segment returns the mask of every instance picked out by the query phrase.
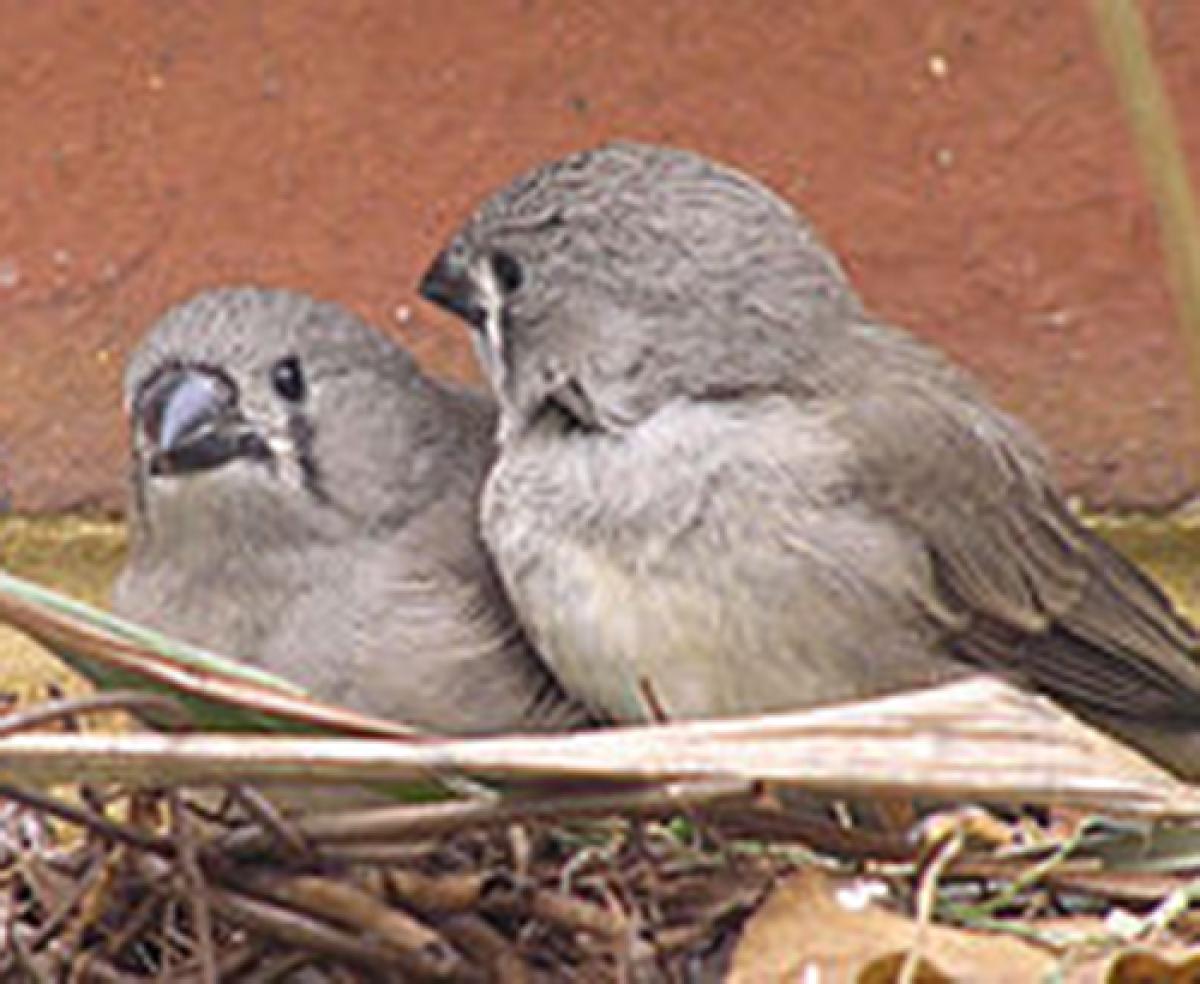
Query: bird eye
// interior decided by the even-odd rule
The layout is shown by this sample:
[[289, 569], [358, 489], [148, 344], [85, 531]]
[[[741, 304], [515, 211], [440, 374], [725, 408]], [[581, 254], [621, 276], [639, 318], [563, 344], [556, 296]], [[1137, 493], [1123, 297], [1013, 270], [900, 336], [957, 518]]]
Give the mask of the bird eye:
[[298, 359], [294, 356], [287, 356], [276, 362], [271, 369], [271, 384], [277, 394], [286, 401], [299, 403], [305, 398], [307, 389], [303, 372]]
[[511, 295], [520, 289], [526, 279], [522, 264], [510, 253], [503, 251], [496, 251], [491, 258], [493, 272], [497, 282], [504, 294]]

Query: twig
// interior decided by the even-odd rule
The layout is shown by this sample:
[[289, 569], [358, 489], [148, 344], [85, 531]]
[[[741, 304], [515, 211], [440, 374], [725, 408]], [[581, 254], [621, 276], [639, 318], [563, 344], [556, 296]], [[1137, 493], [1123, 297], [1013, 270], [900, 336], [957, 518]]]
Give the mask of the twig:
[[403, 869], [392, 869], [383, 873], [388, 890], [407, 905], [427, 914], [436, 915], [464, 912], [476, 905], [487, 890], [487, 886], [497, 876], [474, 872], [451, 873], [435, 876], [426, 875], [416, 871]]
[[[503, 826], [522, 821], [596, 817], [616, 814], [647, 817], [669, 815], [686, 806], [712, 805], [748, 798], [754, 785], [740, 780], [714, 780], [665, 784], [647, 789], [585, 795], [551, 795], [538, 799], [477, 800], [387, 807], [297, 818], [293, 826], [300, 838], [323, 849], [334, 844], [423, 839], [474, 827]], [[242, 828], [221, 839], [215, 849], [228, 856], [248, 857], [270, 849], [271, 835], [260, 829]]]
[[397, 971], [402, 966], [396, 954], [380, 943], [333, 927], [326, 923], [283, 906], [218, 887], [209, 887], [209, 899], [214, 909], [236, 924], [256, 931], [286, 946], [304, 948], [386, 973]]
[[120, 824], [94, 811], [67, 803], [45, 794], [0, 784], [0, 799], [11, 799], [32, 809], [44, 812], [72, 824], [86, 828], [102, 838], [147, 851], [162, 857], [170, 858], [174, 857], [175, 846], [170, 839], [141, 829]]
[[281, 844], [287, 853], [298, 858], [313, 855], [312, 847], [294, 824], [284, 817], [270, 800], [255, 788], [240, 783], [230, 787], [230, 791], [235, 800], [261, 828], [271, 835], [277, 843]]
[[77, 960], [71, 962], [68, 984], [130, 984], [130, 978], [126, 975], [121, 973], [109, 964], [94, 954], [85, 954]]
[[[284, 984], [293, 980], [304, 981], [310, 978], [331, 984], [339, 984], [348, 979], [331, 973], [327, 974], [316, 973], [309, 975], [295, 973], [320, 959], [319, 955], [315, 956], [310, 952], [296, 952], [292, 951], [270, 955], [258, 966], [253, 974], [244, 978], [233, 978], [247, 984]], [[353, 982], [361, 980], [360, 976], [354, 975]]]
[[13, 959], [13, 965], [24, 974], [33, 979], [34, 984], [52, 984], [52, 979], [39, 965], [26, 942], [22, 939], [17, 926], [13, 923], [8, 934], [8, 943]]
[[599, 905], [571, 895], [547, 889], [534, 887], [527, 890], [522, 886], [504, 886], [498, 884], [482, 898], [481, 909], [486, 912], [507, 915], [524, 913], [561, 928], [588, 933], [610, 939], [620, 938], [627, 933], [628, 920]]
[[133, 714], [150, 711], [167, 719], [175, 719], [181, 726], [190, 720], [182, 705], [167, 696], [137, 691], [107, 691], [83, 696], [46, 701], [34, 706], [0, 716], [0, 738], [37, 728], [60, 721], [93, 714], [121, 711]]
[[1137, 935], [1153, 936], [1164, 932], [1173, 922], [1190, 909], [1200, 897], [1200, 879], [1194, 879], [1173, 891], [1141, 921], [1141, 926]]
[[1080, 846], [1086, 837], [1094, 828], [1094, 819], [1089, 817], [1080, 821], [1070, 835], [1059, 844], [1052, 853], [1013, 877], [1002, 889], [989, 899], [972, 906], [964, 907], [952, 905], [945, 907], [946, 913], [969, 924], [971, 920], [995, 915], [999, 911], [1013, 902], [1022, 891], [1045, 878], [1060, 867]]
[[831, 818], [817, 815], [809, 804], [797, 803], [794, 796], [788, 796], [786, 803], [760, 796], [748, 807], [719, 805], [706, 817], [723, 836], [744, 840], [780, 842], [798, 842], [813, 850], [842, 857], [900, 862], [911, 860], [919, 849], [907, 831], [884, 830], [866, 826], [845, 826]]
[[392, 866], [397, 865], [410, 865], [426, 857], [434, 845], [432, 839], [418, 842], [414, 841], [394, 844], [378, 843], [367, 843], [359, 845], [347, 844], [331, 845], [314, 852], [313, 857], [326, 862], [341, 864], [374, 865]]
[[[114, 959], [144, 931], [164, 902], [164, 895], [160, 892], [152, 891], [141, 899], [131, 913], [125, 920], [124, 924], [103, 942], [100, 955], [109, 958]], [[160, 872], [167, 870], [165, 865], [159, 865]]]
[[409, 915], [386, 905], [380, 900], [350, 885], [327, 878], [307, 875], [280, 877], [260, 873], [244, 878], [242, 883], [257, 895], [262, 895], [314, 915], [355, 927], [358, 932], [379, 941], [412, 973], [438, 980], [456, 980], [466, 976], [467, 968], [462, 958], [437, 931]]
[[167, 797], [177, 857], [183, 881], [188, 890], [188, 899], [195, 922], [196, 947], [203, 984], [218, 984], [219, 978], [212, 919], [206, 891], [206, 879], [200, 868], [195, 837], [178, 791], [170, 791]]
[[923, 959], [928, 933], [936, 907], [938, 886], [942, 876], [965, 846], [967, 838], [965, 830], [961, 827], [951, 833], [938, 848], [922, 873], [918, 894], [916, 933], [913, 945], [907, 953], [896, 984], [914, 984], [918, 977]]
[[245, 971], [259, 959], [262, 949], [261, 944], [253, 944], [248, 942], [231, 947], [223, 947], [219, 958], [218, 977], [219, 981], [245, 981]]
[[97, 858], [93, 864], [75, 884], [71, 892], [49, 916], [47, 916], [31, 937], [29, 943], [30, 950], [36, 951], [42, 948], [60, 929], [86, 896], [93, 890], [103, 874], [103, 861]]
[[474, 960], [476, 964], [487, 969], [497, 984], [528, 984], [531, 979], [529, 970], [512, 943], [479, 916], [470, 913], [462, 912], [449, 917], [440, 924], [442, 930], [453, 944]]

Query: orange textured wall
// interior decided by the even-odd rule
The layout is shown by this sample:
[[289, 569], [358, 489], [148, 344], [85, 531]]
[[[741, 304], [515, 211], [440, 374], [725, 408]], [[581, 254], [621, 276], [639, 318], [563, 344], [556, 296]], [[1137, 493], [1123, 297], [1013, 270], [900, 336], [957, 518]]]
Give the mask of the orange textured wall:
[[[1084, 3], [915, 0], [667, 0], [579, 4], [559, 0], [288, 2], [113, 0], [43, 4], [0, 0], [0, 482], [7, 508], [29, 511], [85, 505], [118, 508], [124, 469], [118, 374], [125, 353], [164, 305], [201, 285], [253, 281], [293, 286], [340, 300], [406, 339], [435, 370], [471, 375], [467, 342], [455, 325], [414, 299], [414, 283], [438, 241], [479, 195], [533, 162], [618, 135], [688, 145], [754, 171], [806, 210], [841, 254], [874, 308], [948, 348], [985, 378], [999, 401], [1028, 419], [1054, 449], [1065, 481], [1096, 505], [1167, 506], [1189, 499], [1197, 489], [1198, 430], [1181, 345], [1175, 336], [1152, 213]], [[1162, 0], [1144, 5], [1194, 160], [1200, 160], [1200, 4]]]

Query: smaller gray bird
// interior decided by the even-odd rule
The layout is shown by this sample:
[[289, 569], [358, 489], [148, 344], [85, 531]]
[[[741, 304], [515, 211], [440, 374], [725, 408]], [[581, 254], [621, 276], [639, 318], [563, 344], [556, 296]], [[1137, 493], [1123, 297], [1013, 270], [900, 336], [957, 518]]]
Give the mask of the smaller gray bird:
[[501, 408], [502, 449], [483, 496], [483, 529], [511, 598], [536, 647], [568, 692], [618, 720], [701, 717], [786, 709], [872, 696], [942, 682], [982, 668], [1045, 692], [1189, 776], [1200, 777], [1200, 641], [1152, 582], [1074, 519], [1057, 491], [1040, 449], [1022, 426], [989, 404], [974, 383], [931, 348], [866, 312], [836, 260], [793, 208], [748, 176], [681, 150], [616, 143], [545, 164], [492, 195], [450, 240], [422, 280], [421, 292], [467, 321]]
[[124, 398], [132, 423], [131, 552], [113, 596], [117, 612], [191, 642], [263, 667], [327, 701], [427, 729], [457, 733], [560, 730], [584, 723], [585, 713], [565, 697], [527, 646], [479, 540], [476, 499], [493, 454], [495, 411], [487, 397], [427, 378], [403, 349], [341, 307], [287, 291], [242, 287], [205, 291], [168, 311], [128, 361]]

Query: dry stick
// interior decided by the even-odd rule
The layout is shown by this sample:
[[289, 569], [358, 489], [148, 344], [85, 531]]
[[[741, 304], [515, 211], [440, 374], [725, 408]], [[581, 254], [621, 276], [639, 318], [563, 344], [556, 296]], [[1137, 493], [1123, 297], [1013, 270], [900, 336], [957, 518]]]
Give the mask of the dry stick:
[[968, 912], [991, 917], [1016, 900], [1021, 892], [1037, 883], [1046, 881], [1047, 877], [1062, 865], [1080, 846], [1093, 825], [1086, 818], [1077, 824], [1074, 831], [1057, 845], [1053, 852], [1012, 875], [1002, 889], [984, 901], [965, 907]]
[[179, 893], [175, 892], [168, 897], [160, 912], [157, 929], [158, 953], [158, 962], [156, 980], [161, 984], [167, 984], [175, 978], [175, 969], [176, 958], [179, 948], [179, 940], [182, 935], [177, 929], [180, 918], [180, 909], [186, 906], [186, 902], [179, 897]]
[[168, 838], [139, 829], [118, 823], [94, 811], [67, 803], [45, 794], [0, 784], [0, 799], [11, 799], [32, 809], [49, 814], [69, 823], [86, 828], [101, 837], [166, 858], [174, 858], [176, 845]]
[[[258, 932], [238, 950], [221, 956], [219, 980], [224, 980], [240, 966], [257, 959], [272, 940], [294, 951], [298, 948], [312, 952], [299, 954], [301, 962], [330, 955], [355, 962], [359, 966], [395, 971], [397, 965], [385, 954], [373, 952], [369, 945], [362, 945], [352, 937], [292, 911], [244, 897], [235, 891], [216, 888], [210, 885], [205, 888], [206, 902], [232, 923]], [[162, 891], [143, 900], [143, 905], [121, 930], [119, 945], [108, 946], [109, 953], [118, 953], [141, 933], [162, 901]], [[142, 857], [144, 877], [155, 882], [167, 879], [173, 873], [170, 864], [154, 857]]]
[[655, 950], [661, 957], [669, 957], [682, 951], [698, 947], [711, 939], [715, 931], [720, 929], [724, 920], [729, 919], [732, 913], [738, 910], [750, 911], [757, 908], [767, 892], [764, 886], [756, 891], [753, 898], [735, 897], [731, 902], [717, 906], [707, 907], [692, 924], [670, 927], [655, 932], [653, 941]]
[[35, 952], [43, 947], [62, 927], [68, 918], [77, 908], [85, 897], [90, 893], [104, 873], [103, 861], [98, 858], [95, 862], [75, 884], [71, 892], [62, 902], [42, 923], [30, 939], [29, 944], [30, 949]]
[[531, 866], [534, 849], [528, 825], [524, 823], [515, 823], [508, 825], [506, 832], [506, 838], [510, 861], [510, 868], [515, 876], [522, 877], [528, 874]]
[[[30, 948], [21, 938], [15, 919], [10, 919], [6, 931], [10, 960], [10, 966], [22, 972], [27, 977], [31, 977], [36, 984], [51, 984], [50, 980], [42, 971], [34, 957]], [[9, 968], [6, 968], [6, 976]]]
[[100, 951], [100, 956], [115, 959], [145, 930], [163, 903], [163, 894], [150, 891], [137, 905], [119, 928], [103, 942]]
[[224, 947], [220, 956], [218, 970], [220, 981], [245, 980], [243, 973], [258, 960], [263, 948], [261, 943], [246, 942], [229, 947]]
[[529, 969], [521, 958], [514, 944], [479, 916], [463, 912], [449, 917], [440, 924], [440, 928], [453, 943], [480, 966], [486, 968], [497, 984], [527, 984], [531, 980]]
[[236, 924], [260, 933], [290, 947], [304, 947], [319, 955], [327, 955], [385, 972], [395, 972], [401, 965], [400, 959], [392, 950], [373, 940], [363, 939], [354, 934], [337, 929], [319, 920], [281, 906], [226, 889], [210, 887], [208, 891], [210, 902], [217, 911]]
[[[293, 826], [305, 840], [320, 847], [333, 844], [429, 838], [473, 827], [508, 825], [519, 821], [577, 819], [615, 814], [650, 816], [672, 815], [684, 806], [708, 805], [749, 798], [755, 784], [741, 780], [702, 780], [672, 783], [625, 792], [549, 797], [533, 800], [475, 800], [378, 808], [298, 818]], [[241, 857], [257, 854], [269, 849], [273, 838], [269, 832], [254, 828], [242, 828], [219, 840], [214, 848], [222, 854]]]
[[[779, 880], [779, 871], [774, 860], [767, 856], [749, 875], [741, 874], [730, 884], [723, 885], [720, 892], [712, 892], [709, 900], [693, 912], [686, 923], [656, 932], [654, 938], [655, 947], [661, 953], [668, 954], [699, 944], [736, 914], [757, 909], [766, 895]], [[694, 894], [691, 878], [667, 884], [665, 895], [675, 903]]]
[[[708, 821], [690, 804], [681, 804], [678, 812], [706, 835], [716, 845], [727, 866], [731, 869], [737, 865], [737, 859], [729, 849], [728, 842], [716, 825]], [[671, 720], [652, 680], [643, 676], [639, 681], [639, 687], [650, 721], [666, 725]], [[644, 847], [644, 828], [640, 820], [635, 818], [631, 828], [631, 838], [635, 850], [644, 858], [648, 860]], [[621, 883], [627, 897], [630, 893], [619, 871], [614, 871], [614, 877]], [[762, 792], [761, 784], [756, 784], [752, 787], [754, 799], [758, 798]]]
[[[608, 951], [622, 980], [645, 976], [635, 968], [649, 956], [658, 961], [656, 941], [651, 941], [644, 931], [646, 924], [657, 925], [663, 917], [653, 886], [647, 890], [643, 901], [631, 883], [629, 865], [622, 862], [622, 854], [634, 858], [636, 864], [642, 866], [648, 878], [658, 883], [657, 859], [649, 849], [646, 824], [639, 822], [629, 825], [625, 841], [614, 850], [598, 852], [595, 857], [601, 880], [599, 893], [605, 904], [596, 906], [597, 910], [612, 920], [616, 932], [605, 934], [609, 944]], [[575, 899], [569, 892], [570, 879], [565, 877], [559, 879], [559, 898]], [[556, 907], [552, 901], [548, 908], [543, 901], [543, 910], [537, 913], [545, 921], [553, 921]], [[577, 884], [581, 886], [587, 876], [579, 876]], [[530, 911], [538, 911], [538, 906], [533, 904]], [[581, 873], [582, 866], [571, 878]]]
[[1195, 199], [1171, 107], [1149, 49], [1145, 25], [1134, 0], [1093, 0], [1093, 14], [1135, 137], [1135, 144], [1155, 203], [1163, 247], [1175, 293], [1177, 317], [1192, 359], [1193, 389], [1200, 394], [1200, 226]]
[[373, 896], [353, 886], [320, 876], [306, 875], [279, 877], [257, 874], [243, 878], [242, 884], [256, 895], [263, 895], [309, 913], [350, 925], [378, 940], [413, 972], [441, 980], [453, 980], [464, 976], [468, 969], [462, 957], [435, 930], [402, 911], [392, 908]]
[[206, 984], [218, 984], [219, 978], [214, 938], [212, 917], [205, 890], [206, 880], [200, 868], [196, 841], [191, 824], [178, 791], [170, 791], [168, 798], [173, 838], [177, 846], [177, 855], [183, 880], [189, 891], [189, 902], [195, 922], [195, 934], [202, 981]]
[[0, 980], [8, 978], [17, 962], [17, 952], [14, 948], [21, 928], [21, 914], [18, 902], [18, 893], [21, 886], [16, 878], [5, 878], [0, 884], [0, 939], [6, 944], [0, 951]]
[[133, 979], [119, 971], [98, 957], [86, 953], [82, 958], [72, 964], [69, 980], [69, 984], [76, 984], [76, 982], [86, 982], [86, 984], [130, 984]]
[[396, 844], [335, 845], [321, 848], [318, 853], [319, 858], [324, 861], [345, 864], [395, 866], [412, 865], [426, 858], [435, 845], [433, 840], [413, 841]]
[[915, 984], [923, 962], [930, 927], [933, 921], [940, 879], [952, 863], [961, 853], [966, 843], [966, 832], [960, 827], [945, 839], [925, 867], [919, 883], [917, 920], [915, 938], [901, 968], [897, 984]]
[[770, 804], [764, 797], [748, 809], [721, 807], [710, 812], [706, 819], [727, 839], [801, 842], [813, 850], [842, 857], [900, 862], [912, 859], [919, 849], [907, 831], [879, 830], [864, 826], [844, 827], [832, 819], [817, 816], [810, 810], [790, 809], [783, 803]]
[[390, 892], [407, 905], [427, 914], [438, 915], [468, 911], [476, 905], [487, 890], [489, 883], [494, 881], [495, 876], [476, 872], [456, 872], [438, 876], [426, 875], [416, 871], [404, 869], [396, 869], [383, 872], [386, 885]]
[[132, 713], [147, 711], [177, 719], [181, 725], [191, 721], [184, 709], [178, 702], [167, 696], [136, 691], [110, 691], [83, 696], [46, 701], [35, 706], [0, 716], [0, 738], [57, 722], [91, 714], [121, 711]]
[[622, 938], [627, 935], [629, 920], [617, 911], [567, 894], [543, 888], [534, 891], [529, 904], [529, 913], [535, 918], [574, 931], [580, 931], [611, 938]]
[[[205, 892], [213, 909], [234, 924], [291, 948], [304, 948], [312, 951], [318, 956], [329, 956], [383, 972], [395, 972], [401, 965], [395, 954], [378, 943], [335, 928], [327, 923], [274, 903], [247, 896], [236, 888], [215, 886], [210, 883]], [[147, 877], [168, 878], [172, 870], [168, 862], [152, 856], [142, 856]]]
[[285, 818], [268, 797], [255, 788], [242, 784], [230, 786], [230, 791], [234, 798], [258, 825], [272, 835], [278, 844], [282, 845], [287, 853], [296, 858], [312, 856], [312, 848], [292, 822]]
[[[243, 984], [276, 984], [293, 980], [297, 971], [315, 962], [312, 953], [289, 952], [291, 953], [278, 953], [260, 957], [254, 974], [237, 980], [243, 980]], [[344, 978], [331, 974], [323, 975], [317, 971], [307, 976], [323, 981], [327, 980], [332, 984], [342, 984]], [[308, 979], [302, 974], [298, 979], [303, 980]]]
[[480, 907], [483, 911], [500, 915], [527, 914], [558, 927], [572, 931], [584, 932], [606, 938], [619, 938], [627, 932], [628, 922], [625, 918], [602, 906], [567, 894], [543, 888], [524, 890], [520, 885], [502, 889], [498, 887], [483, 896]]

